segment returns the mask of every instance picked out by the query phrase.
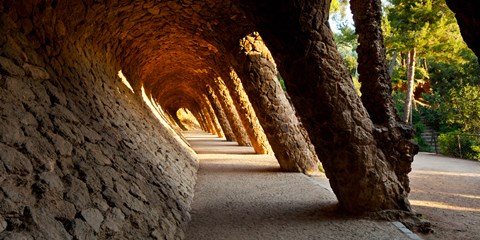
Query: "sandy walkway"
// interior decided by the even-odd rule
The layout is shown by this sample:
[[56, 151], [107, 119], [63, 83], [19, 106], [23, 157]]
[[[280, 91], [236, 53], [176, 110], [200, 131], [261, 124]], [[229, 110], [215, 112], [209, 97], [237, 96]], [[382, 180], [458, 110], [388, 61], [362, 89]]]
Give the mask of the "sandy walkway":
[[234, 143], [219, 139], [209, 134], [189, 132], [185, 134], [200, 158], [200, 167], [194, 200], [191, 213], [192, 219], [187, 232], [187, 239], [343, 239], [386, 239], [390, 240], [399, 239], [410, 239], [390, 222], [376, 221], [365, 219], [356, 219], [340, 215], [335, 210], [336, 199], [333, 193], [319, 185], [322, 184], [302, 174], [280, 172], [274, 157], [262, 155], [255, 155], [251, 147], [239, 147]]
[[432, 234], [421, 236], [426, 239], [443, 239], [447, 240], [452, 239], [480, 239], [480, 162], [469, 161], [465, 160], [450, 158], [439, 155], [424, 153], [420, 153], [415, 158], [413, 165], [413, 170], [409, 175], [411, 182], [411, 193], [409, 197], [414, 210], [424, 215], [432, 224], [435, 232]]

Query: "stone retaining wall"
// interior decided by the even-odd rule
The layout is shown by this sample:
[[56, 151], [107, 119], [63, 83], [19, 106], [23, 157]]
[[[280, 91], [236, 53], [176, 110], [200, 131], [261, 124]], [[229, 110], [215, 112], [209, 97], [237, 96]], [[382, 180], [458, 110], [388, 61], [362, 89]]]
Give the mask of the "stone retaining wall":
[[185, 225], [189, 218], [189, 210], [196, 178], [197, 162], [193, 152], [177, 142], [158, 121], [140, 98], [124, 86], [116, 75], [118, 70], [113, 68], [95, 51], [71, 42], [63, 45], [68, 47], [54, 54], [48, 54], [49, 49], [44, 45], [37, 46], [23, 35], [15, 22], [3, 14], [0, 23], [0, 123], [0, 239], [144, 239], [148, 238], [167, 239], [182, 238]]

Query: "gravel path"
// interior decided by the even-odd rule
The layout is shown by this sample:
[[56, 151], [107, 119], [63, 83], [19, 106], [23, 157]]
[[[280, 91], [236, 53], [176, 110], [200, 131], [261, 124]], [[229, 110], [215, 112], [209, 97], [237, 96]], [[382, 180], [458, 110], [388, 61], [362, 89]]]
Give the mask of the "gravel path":
[[415, 158], [412, 166], [413, 170], [409, 175], [411, 182], [411, 192], [409, 198], [414, 210], [421, 214], [432, 223], [435, 233], [421, 236], [426, 239], [443, 239], [447, 240], [454, 239], [480, 239], [480, 162], [469, 161], [460, 159], [451, 158], [439, 155], [426, 153], [419, 153]]
[[185, 135], [197, 153], [200, 160], [200, 166], [193, 205], [191, 210], [192, 220], [189, 225], [186, 239], [319, 239], [386, 239], [390, 240], [401, 239], [410, 239], [390, 222], [348, 217], [336, 212], [336, 206], [337, 200], [331, 191], [323, 187], [323, 183], [299, 173], [288, 173], [280, 172], [274, 156], [256, 155], [251, 147], [239, 147], [236, 143], [228, 142], [209, 134], [196, 132], [187, 132]]

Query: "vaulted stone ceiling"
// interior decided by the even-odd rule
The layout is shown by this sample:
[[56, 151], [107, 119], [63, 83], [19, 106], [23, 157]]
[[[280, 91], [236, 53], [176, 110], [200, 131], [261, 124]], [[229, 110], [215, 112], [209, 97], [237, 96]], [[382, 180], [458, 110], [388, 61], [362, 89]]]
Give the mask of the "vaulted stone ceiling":
[[[279, 3], [272, 1], [190, 1], [186, 0], [164, 1], [47, 1], [43, 0], [21, 1], [6, 0], [2, 6], [12, 20], [19, 24], [20, 30], [48, 63], [49, 71], [61, 80], [66, 70], [95, 73], [85, 67], [79, 70], [75, 61], [90, 62], [92, 67], [121, 70], [130, 82], [137, 96], [145, 88], [146, 95], [151, 97], [170, 113], [181, 107], [187, 107], [203, 117], [219, 124], [228, 140], [236, 140], [241, 144], [249, 144], [238, 122], [253, 126], [252, 117], [245, 118], [245, 111], [237, 117], [221, 86], [225, 85], [231, 89], [237, 87], [229, 81], [232, 68], [246, 85], [246, 90], [262, 125], [269, 128], [266, 132], [282, 168], [289, 171], [315, 171], [318, 160], [310, 154], [313, 150], [307, 135], [302, 133], [302, 127], [278, 83], [276, 65], [270, 62], [268, 50], [248, 49], [239, 47], [239, 40], [256, 31], [265, 36], [281, 72], [284, 76], [293, 102], [315, 145], [316, 150], [327, 165], [327, 171], [341, 202], [351, 202], [347, 208], [354, 210], [355, 204], [349, 200], [352, 189], [361, 189], [367, 186], [355, 187], [359, 182], [348, 180], [347, 174], [335, 177], [347, 168], [360, 174], [360, 178], [366, 177], [365, 169], [385, 168], [381, 174], [389, 175], [399, 199], [387, 200], [385, 196], [372, 203], [373, 209], [397, 205], [401, 208], [408, 208], [408, 204], [400, 203], [407, 196], [403, 189], [409, 183], [402, 180], [403, 186], [399, 186], [397, 176], [391, 174], [387, 167], [381, 167], [383, 161], [390, 161], [378, 152], [373, 134], [374, 128], [354, 89], [349, 76], [336, 50], [327, 21], [329, 1], [287, 1]], [[408, 172], [408, 167], [396, 173], [403, 179]], [[248, 44], [255, 46], [262, 41], [251, 37]], [[246, 105], [239, 106], [239, 97], [231, 96], [235, 99], [237, 109], [244, 109]], [[353, 199], [368, 195], [360, 191], [354, 193]], [[372, 178], [372, 184], [378, 184], [382, 176]], [[249, 131], [250, 142], [258, 135]], [[383, 106], [387, 109], [392, 108], [387, 100]], [[381, 194], [377, 188], [371, 194]], [[207, 102], [213, 105], [209, 108], [205, 106]], [[254, 147], [262, 144], [252, 143]]]
[[[283, 171], [316, 172], [321, 160], [340, 205], [350, 212], [375, 211], [385, 209], [410, 210], [408, 174], [417, 148], [411, 141], [412, 128], [400, 122], [394, 111], [389, 77], [386, 71], [385, 54], [381, 32], [381, 0], [350, 0], [359, 37], [359, 65], [362, 99], [357, 95], [349, 75], [336, 49], [328, 22], [329, 0], [263, 0], [209, 0], [205, 1], [179, 0], [164, 1], [144, 0], [99, 1], [93, 0], [4, 0], [0, 5], [0, 44], [0, 107], [2, 111], [0, 169], [0, 237], [19, 232], [24, 225], [32, 225], [31, 236], [43, 236], [50, 239], [77, 237], [87, 229], [84, 220], [107, 218], [102, 226], [94, 223], [95, 236], [107, 237], [115, 235], [130, 238], [134, 236], [167, 238], [181, 237], [186, 224], [195, 181], [196, 162], [191, 152], [172, 127], [176, 123], [163, 121], [183, 107], [190, 109], [205, 130], [245, 145], [251, 144], [257, 153], [274, 152]], [[116, 74], [121, 70], [132, 86], [134, 94], [123, 85]], [[285, 80], [292, 104], [288, 100], [278, 81], [279, 71]]]
[[[78, 36], [112, 49], [113, 60], [117, 60], [132, 81], [137, 81], [131, 85], [141, 84], [157, 98], [162, 103], [169, 100], [160, 97], [166, 94], [178, 91], [179, 95], [196, 92], [203, 89], [206, 83], [218, 75], [220, 68], [228, 64], [222, 55], [228, 50], [232, 51], [240, 38], [249, 33], [253, 28], [242, 25], [243, 14], [230, 1], [142, 1], [132, 5], [129, 1], [119, 1], [118, 4], [106, 4], [105, 7], [88, 8], [81, 26], [70, 26], [77, 29]], [[67, 2], [58, 3], [57, 8], [68, 10], [77, 7], [67, 6]]]
[[[163, 92], [169, 92], [175, 88], [174, 84], [180, 84], [176, 89], [180, 92], [181, 88], [188, 88], [184, 91], [198, 91], [208, 81], [219, 75], [228, 63], [225, 60], [226, 51], [235, 51], [239, 39], [252, 32], [254, 27], [246, 21], [243, 13], [229, 1], [173, 1], [139, 1], [132, 4], [131, 1], [108, 1], [104, 4], [99, 4], [94, 1], [6, 1], [4, 6], [16, 8], [19, 18], [33, 15], [33, 19], [22, 19], [24, 31], [28, 34], [30, 30], [46, 42], [53, 41], [64, 42], [66, 38], [81, 45], [87, 43], [97, 48], [98, 52], [106, 52], [111, 61], [121, 68], [134, 87], [144, 85], [146, 89], [159, 99]], [[165, 89], [168, 85], [172, 89]]]

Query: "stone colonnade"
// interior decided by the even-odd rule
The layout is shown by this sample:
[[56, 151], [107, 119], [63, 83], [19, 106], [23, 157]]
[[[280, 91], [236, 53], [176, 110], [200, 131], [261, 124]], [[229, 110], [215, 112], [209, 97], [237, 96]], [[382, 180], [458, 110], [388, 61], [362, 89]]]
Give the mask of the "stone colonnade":
[[[352, 213], [387, 209], [410, 211], [408, 200], [408, 174], [417, 147], [410, 142], [411, 128], [400, 123], [393, 110], [389, 78], [385, 70], [385, 56], [380, 31], [380, 0], [350, 0], [359, 37], [359, 68], [363, 97], [357, 95], [350, 76], [337, 52], [328, 21], [329, 0], [225, 0], [189, 1], [165, 0], [100, 1], [74, 0], [68, 1], [4, 0], [0, 7], [0, 77], [0, 106], [4, 122], [0, 125], [0, 177], [0, 190], [0, 227], [7, 221], [8, 229], [0, 229], [0, 239], [7, 233], [15, 234], [23, 226], [30, 226], [28, 235], [54, 239], [71, 236], [78, 238], [81, 231], [102, 238], [158, 237], [171, 239], [180, 238], [188, 218], [188, 207], [192, 199], [197, 165], [193, 156], [176, 132], [162, 127], [169, 117], [174, 125], [177, 109], [189, 108], [204, 130], [244, 145], [251, 145], [258, 154], [275, 154], [282, 170], [315, 173], [322, 165], [341, 206]], [[131, 90], [116, 77], [119, 71], [124, 73]], [[89, 216], [105, 220], [92, 228]], [[284, 79], [290, 102], [278, 81], [280, 76]], [[52, 231], [47, 231], [37, 219], [44, 219]], [[58, 203], [55, 212], [45, 201]], [[39, 145], [48, 151], [39, 151]]]

